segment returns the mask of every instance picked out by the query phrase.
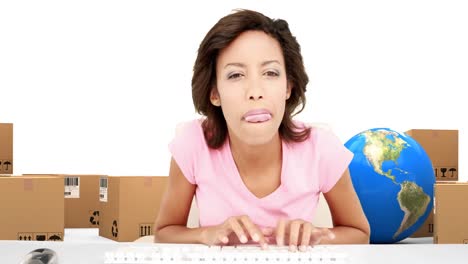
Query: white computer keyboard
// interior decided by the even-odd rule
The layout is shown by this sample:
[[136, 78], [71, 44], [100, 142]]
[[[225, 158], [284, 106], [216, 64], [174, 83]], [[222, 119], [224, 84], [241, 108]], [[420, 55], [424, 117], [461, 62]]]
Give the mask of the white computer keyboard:
[[213, 246], [178, 244], [153, 244], [155, 245], [133, 246], [123, 247], [116, 250], [105, 253], [105, 264], [138, 264], [143, 263], [147, 264], [152, 263], [201, 263], [205, 264], [232, 263], [253, 263], [257, 264], [276, 263], [287, 263], [291, 264], [302, 263], [330, 263], [337, 264], [348, 263], [348, 256], [343, 252], [332, 246], [320, 246], [310, 247], [304, 252], [297, 251], [293, 252], [289, 251], [287, 247], [270, 246], [265, 251], [256, 246]]

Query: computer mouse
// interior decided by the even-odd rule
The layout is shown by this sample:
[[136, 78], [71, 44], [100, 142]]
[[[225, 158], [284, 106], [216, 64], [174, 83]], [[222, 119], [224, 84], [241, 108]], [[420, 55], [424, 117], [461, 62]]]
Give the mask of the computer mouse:
[[20, 264], [58, 264], [58, 258], [56, 252], [50, 249], [46, 248], [39, 248], [28, 253]]

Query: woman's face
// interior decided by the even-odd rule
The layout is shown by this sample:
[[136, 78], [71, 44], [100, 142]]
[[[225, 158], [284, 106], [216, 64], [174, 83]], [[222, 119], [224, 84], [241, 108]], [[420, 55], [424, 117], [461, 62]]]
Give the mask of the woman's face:
[[287, 80], [284, 60], [280, 44], [273, 38], [262, 31], [246, 31], [240, 35], [227, 47], [221, 51], [218, 57], [216, 67], [217, 82], [211, 93], [210, 99], [213, 105], [221, 107], [226, 120], [230, 136], [235, 136], [248, 145], [256, 145], [268, 143], [276, 134], [283, 118], [286, 100], [290, 97], [291, 89]]

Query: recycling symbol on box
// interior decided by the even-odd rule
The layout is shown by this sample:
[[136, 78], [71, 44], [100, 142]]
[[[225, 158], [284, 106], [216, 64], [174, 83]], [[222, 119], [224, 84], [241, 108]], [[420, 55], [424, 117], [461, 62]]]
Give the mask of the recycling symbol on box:
[[112, 235], [113, 237], [117, 237], [118, 235], [118, 227], [117, 222], [118, 221], [114, 220], [112, 226]]
[[92, 225], [99, 225], [99, 211], [94, 211], [90, 217], [90, 219], [89, 220]]

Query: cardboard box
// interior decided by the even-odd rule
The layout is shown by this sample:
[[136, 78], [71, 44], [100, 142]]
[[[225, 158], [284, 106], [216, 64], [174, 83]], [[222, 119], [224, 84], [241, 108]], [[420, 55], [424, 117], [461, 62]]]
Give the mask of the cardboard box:
[[56, 177], [23, 177], [11, 176], [9, 177], [0, 177], [0, 240], [16, 240], [63, 241], [64, 233], [64, 210], [63, 187], [63, 179]]
[[99, 235], [120, 242], [130, 242], [147, 235], [153, 235], [153, 226], [158, 213], [161, 201], [167, 185], [167, 181], [168, 177], [146, 176], [107, 176], [100, 179], [100, 216]]
[[437, 182], [434, 189], [435, 193], [434, 237], [434, 244], [468, 244], [468, 183], [456, 182]]
[[[431, 160], [434, 169], [434, 173], [436, 177], [436, 181], [458, 181], [458, 130], [440, 130], [418, 129], [413, 129], [405, 132], [407, 134], [417, 141], [425, 150]], [[432, 212], [427, 218], [424, 223], [411, 237], [432, 237], [434, 229], [434, 216]]]
[[430, 158], [433, 166], [436, 178], [436, 181], [458, 181], [458, 130], [439, 130], [417, 129], [413, 129], [405, 132], [418, 142], [424, 149]]
[[13, 174], [13, 124], [9, 123], [0, 123], [0, 174]]
[[[97, 228], [99, 224], [99, 178], [106, 175], [85, 175], [63, 174], [48, 174], [51, 175], [61, 177], [64, 185], [63, 195], [65, 200], [64, 202], [65, 206], [64, 214], [65, 224], [65, 228]], [[32, 177], [37, 176], [44, 176], [40, 174], [23, 174], [23, 175]]]

